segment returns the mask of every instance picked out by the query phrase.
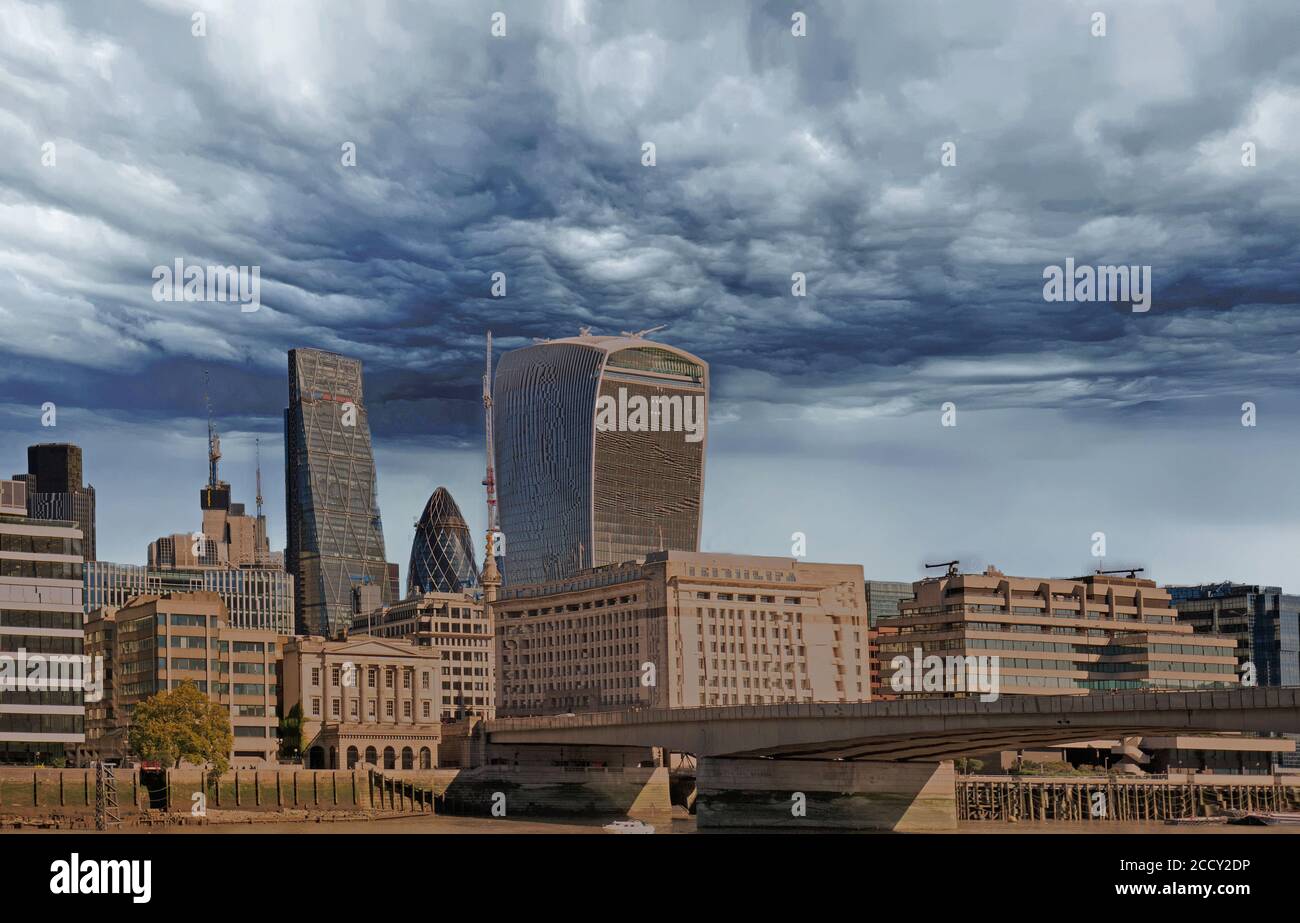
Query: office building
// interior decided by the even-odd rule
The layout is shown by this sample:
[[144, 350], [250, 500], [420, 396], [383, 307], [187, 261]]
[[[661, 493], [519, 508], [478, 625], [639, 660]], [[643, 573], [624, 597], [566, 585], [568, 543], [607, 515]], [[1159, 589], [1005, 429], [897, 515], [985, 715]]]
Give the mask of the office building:
[[[1300, 596], [1283, 593], [1280, 587], [1225, 582], [1214, 584], [1166, 587], [1179, 610], [1179, 620], [1192, 626], [1197, 633], [1232, 638], [1236, 643], [1239, 677], [1262, 686], [1300, 686]], [[1300, 755], [1293, 751], [1276, 753], [1277, 764], [1289, 769], [1300, 768]], [[1298, 735], [1286, 735], [1291, 742], [1300, 739]]]
[[899, 607], [902, 602], [912, 598], [912, 586], [910, 582], [869, 580], [865, 583], [871, 627], [876, 627], [881, 620], [896, 618], [899, 614]]
[[430, 497], [416, 525], [408, 569], [407, 596], [430, 592], [459, 593], [478, 585], [478, 574], [471, 537], [465, 521], [455, 501], [445, 488], [439, 486]]
[[25, 480], [27, 492], [27, 515], [39, 520], [76, 522], [84, 537], [82, 543], [84, 561], [93, 561], [96, 557], [96, 504], [94, 487], [83, 484], [83, 454], [79, 445], [48, 443], [28, 446], [28, 471]]
[[230, 568], [162, 568], [98, 561], [87, 563], [84, 573], [84, 604], [86, 614], [103, 607], [120, 608], [136, 596], [207, 591], [216, 593], [226, 606], [228, 623], [233, 628], [291, 634], [295, 630], [293, 578], [287, 573], [274, 567]]
[[870, 693], [867, 665], [867, 614], [862, 567], [769, 557], [693, 552], [654, 552], [641, 560], [586, 570], [559, 581], [504, 588], [493, 610], [498, 652], [498, 716], [520, 716], [655, 707], [866, 701]]
[[[901, 603], [901, 615], [888, 623], [898, 633], [879, 639], [883, 682], [892, 682], [891, 664], [896, 657], [906, 658], [909, 671], [919, 648], [924, 658], [997, 658], [999, 694], [1086, 694], [1093, 691], [1214, 689], [1236, 685], [1234, 642], [1230, 639], [1194, 633], [1191, 625], [1181, 622], [1168, 593], [1150, 580], [1101, 574], [1065, 579], [1008, 576], [991, 566], [982, 574], [960, 574], [955, 567], [947, 574], [913, 583], [913, 599]], [[903, 688], [903, 695], [968, 694], [957, 687], [938, 689]]]
[[362, 762], [388, 769], [435, 768], [441, 733], [437, 688], [441, 663], [437, 649], [404, 641], [368, 637], [327, 640], [317, 637], [297, 637], [290, 641], [285, 652], [285, 712], [301, 705], [304, 721], [302, 733], [305, 766], [322, 769], [353, 768]]
[[97, 608], [86, 615], [84, 625], [84, 643], [86, 656], [103, 665], [103, 678], [102, 693], [96, 700], [85, 702], [85, 741], [76, 748], [76, 764], [86, 766], [100, 759], [124, 759], [128, 752], [125, 723], [119, 722], [114, 690], [114, 659], [116, 648], [116, 607]]
[[82, 533], [76, 522], [39, 520], [27, 516], [26, 484], [16, 481], [0, 482], [0, 762], [57, 764], [73, 760], [76, 747], [84, 742], [84, 696], [94, 696], [94, 667], [85, 663], [82, 617]]
[[492, 618], [482, 599], [466, 593], [418, 593], [392, 606], [369, 614], [359, 613], [354, 620], [351, 637], [367, 636], [405, 641], [418, 646], [436, 648], [440, 664], [435, 691], [434, 709], [442, 719], [450, 720], [473, 716], [489, 719], [495, 716], [496, 682], [496, 649]]
[[289, 405], [285, 412], [285, 461], [287, 536], [286, 567], [294, 577], [295, 611], [300, 632], [333, 637], [351, 625], [353, 585], [368, 583], [380, 585], [385, 603], [394, 602], [376, 493], [377, 484], [359, 360], [315, 349], [294, 349], [288, 353]]
[[231, 765], [235, 768], [252, 768], [277, 761], [279, 678], [286, 637], [273, 632], [233, 628], [229, 624], [225, 605], [216, 593], [200, 591], [140, 596], [118, 610], [100, 610], [87, 624], [99, 651], [111, 652], [112, 676], [111, 718], [98, 716], [85, 745], [89, 757], [124, 757], [135, 706], [155, 694], [191, 682], [210, 699], [229, 710], [233, 739]]
[[1264, 686], [1300, 686], [1300, 596], [1283, 593], [1280, 587], [1226, 582], [1217, 584], [1165, 587], [1179, 610], [1179, 621], [1191, 625], [1197, 633], [1230, 638], [1236, 642], [1236, 654], [1239, 667], [1253, 666], [1255, 683]]
[[496, 372], [492, 398], [495, 460], [501, 531], [505, 534], [506, 583], [520, 586], [559, 579], [577, 572], [623, 562], [660, 550], [696, 551], [699, 547], [707, 423], [708, 365], [685, 351], [636, 336], [584, 335], [543, 342], [505, 353]]

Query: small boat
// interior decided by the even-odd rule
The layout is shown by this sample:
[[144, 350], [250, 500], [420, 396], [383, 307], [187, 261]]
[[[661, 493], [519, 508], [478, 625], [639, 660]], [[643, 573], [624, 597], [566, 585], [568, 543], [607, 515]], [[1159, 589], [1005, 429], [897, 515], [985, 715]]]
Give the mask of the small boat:
[[655, 834], [655, 827], [638, 820], [613, 821], [602, 827], [607, 832], [617, 834]]
[[1239, 816], [1230, 817], [1227, 823], [1235, 825], [1262, 826], [1275, 826], [1300, 825], [1300, 813], [1268, 812], [1250, 812], [1242, 813], [1238, 812]]

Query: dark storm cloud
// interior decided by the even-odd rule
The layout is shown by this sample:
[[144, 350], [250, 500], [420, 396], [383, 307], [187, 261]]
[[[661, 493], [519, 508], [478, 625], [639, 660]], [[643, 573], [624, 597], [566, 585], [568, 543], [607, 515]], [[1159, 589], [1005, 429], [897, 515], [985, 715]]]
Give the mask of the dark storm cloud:
[[[284, 350], [303, 344], [362, 357], [377, 432], [468, 439], [475, 430], [482, 332], [490, 325], [507, 348], [541, 337], [669, 325], [665, 336], [713, 363], [718, 410], [752, 422], [791, 416], [821, 421], [913, 413], [951, 399], [971, 408], [1172, 410], [1193, 399], [1295, 388], [1300, 187], [1300, 14], [1291, 2], [1259, 3], [1232, 20], [1214, 3], [1160, 3], [1114, 9], [1105, 39], [1089, 35], [1091, 7], [1075, 3], [808, 3], [808, 37], [792, 38], [786, 4], [606, 4], [207, 4], [207, 37], [190, 36], [192, 3], [157, 2], [128, 17], [107, 6], [6, 3], [0, 16], [0, 310], [3, 389], [11, 402], [53, 400], [96, 411], [162, 419], [201, 413], [201, 367], [212, 367], [221, 413], [274, 422], [286, 396]], [[1041, 270], [1064, 261], [1151, 264], [1156, 284], [1152, 311], [1137, 315], [1109, 305], [1044, 303]], [[150, 270], [175, 260], [261, 266], [263, 308], [152, 301]], [[509, 35], [491, 38], [489, 15], [506, 10]], [[809, 297], [790, 297], [793, 271], [808, 273]], [[489, 277], [506, 272], [509, 296], [489, 298]], [[1258, 144], [1258, 167], [1240, 166], [1242, 141]], [[942, 142], [957, 143], [957, 167], [939, 166]], [[357, 167], [340, 165], [340, 144], [357, 143]], [[644, 141], [657, 144], [658, 166], [640, 166]], [[57, 143], [57, 166], [41, 166], [43, 142]]]

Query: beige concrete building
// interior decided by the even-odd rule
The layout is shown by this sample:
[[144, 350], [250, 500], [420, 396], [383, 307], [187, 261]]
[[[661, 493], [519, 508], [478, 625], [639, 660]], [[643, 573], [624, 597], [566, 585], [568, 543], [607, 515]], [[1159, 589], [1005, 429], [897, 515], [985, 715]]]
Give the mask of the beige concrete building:
[[284, 655], [284, 707], [287, 713], [296, 705], [302, 706], [304, 762], [309, 768], [353, 768], [361, 761], [389, 769], [434, 768], [441, 734], [438, 681], [442, 664], [439, 649], [404, 641], [367, 637], [332, 640], [301, 636], [290, 641]]
[[[1167, 591], [1148, 579], [1099, 574], [1069, 579], [1007, 576], [992, 566], [983, 574], [952, 573], [915, 582], [913, 599], [900, 603], [900, 617], [888, 623], [893, 632], [878, 639], [882, 686], [890, 687], [893, 658], [904, 657], [914, 662], [917, 648], [927, 657], [998, 657], [1001, 694], [1084, 694], [1093, 691], [1209, 689], [1235, 686], [1238, 681], [1233, 640], [1195, 633], [1191, 625], [1180, 623]], [[934, 690], [901, 689], [903, 695], [934, 695]]]
[[215, 592], [199, 592], [138, 596], [117, 610], [99, 609], [86, 625], [94, 650], [106, 657], [106, 697], [87, 726], [86, 754], [91, 757], [124, 757], [134, 705], [158, 692], [190, 680], [211, 699], [229, 709], [233, 738], [231, 759], [233, 768], [251, 768], [277, 761], [279, 676], [286, 637], [273, 632], [229, 627], [226, 606]]
[[[26, 486], [22, 481], [0, 481], [0, 648], [7, 668], [0, 672], [0, 762], [37, 763], [68, 760], [84, 742], [84, 708], [90, 665], [83, 662], [82, 585], [83, 577], [82, 532], [75, 522], [39, 520], [25, 516]], [[28, 672], [40, 662], [42, 673]]]
[[435, 648], [441, 661], [437, 679], [436, 710], [440, 718], [451, 720], [474, 716], [489, 719], [495, 716], [496, 689], [495, 676], [496, 659], [493, 623], [482, 601], [469, 594], [432, 592], [410, 597], [392, 606], [355, 616], [350, 637], [368, 636], [409, 641], [418, 646]]
[[498, 716], [520, 716], [655, 707], [686, 707], [793, 702], [846, 702], [868, 700], [867, 643], [868, 622], [862, 566], [808, 563], [794, 559], [667, 550], [638, 561], [586, 570], [558, 582], [504, 588], [494, 609], [498, 643]]

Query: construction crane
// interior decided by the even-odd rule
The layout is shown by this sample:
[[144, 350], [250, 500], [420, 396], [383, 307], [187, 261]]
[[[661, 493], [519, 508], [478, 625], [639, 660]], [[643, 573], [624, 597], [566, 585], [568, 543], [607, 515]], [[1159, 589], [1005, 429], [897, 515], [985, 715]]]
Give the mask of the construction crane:
[[495, 561], [495, 537], [498, 530], [498, 521], [495, 476], [492, 383], [492, 334], [489, 330], [486, 335], [486, 354], [485, 371], [482, 382], [482, 397], [485, 415], [486, 467], [485, 477], [482, 483], [485, 488], [487, 504], [487, 523], [484, 564], [480, 582], [483, 586], [486, 600], [490, 603], [495, 601], [496, 593], [501, 583], [501, 577]]
[[951, 561], [943, 562], [932, 564], [924, 564], [924, 569], [930, 569], [942, 567], [946, 567], [948, 576], [954, 576], [958, 574], [958, 568], [959, 560], [953, 560]]
[[1145, 568], [1124, 568], [1112, 570], [1104, 570], [1099, 568], [1094, 572], [1099, 575], [1107, 575], [1124, 574], [1131, 579], [1136, 579], [1137, 574], [1144, 572]]
[[209, 392], [209, 371], [204, 368], [204, 397], [207, 414], [208, 434], [209, 480], [209, 488], [215, 492], [218, 485], [218, 463], [221, 456], [219, 436], [216, 434], [213, 420], [212, 407]]
[[621, 336], [637, 339], [644, 338], [650, 334], [666, 329], [667, 325], [665, 324], [635, 332], [627, 331], [621, 331]]

